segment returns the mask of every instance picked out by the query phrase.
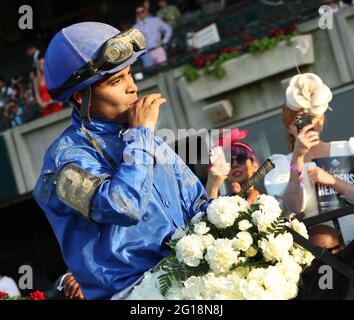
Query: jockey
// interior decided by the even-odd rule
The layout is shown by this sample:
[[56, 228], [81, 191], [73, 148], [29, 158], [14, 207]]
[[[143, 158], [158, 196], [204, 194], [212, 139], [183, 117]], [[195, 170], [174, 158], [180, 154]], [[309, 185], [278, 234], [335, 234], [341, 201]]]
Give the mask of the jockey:
[[45, 56], [45, 77], [49, 92], [53, 99], [71, 104], [73, 108], [71, 119], [73, 123], [51, 145], [46, 152], [42, 169], [33, 193], [35, 199], [44, 211], [53, 229], [60, 246], [66, 264], [77, 281], [87, 299], [109, 299], [114, 295], [126, 290], [169, 253], [165, 243], [177, 228], [185, 226], [195, 214], [206, 209], [210, 201], [202, 184], [186, 165], [168, 146], [163, 140], [154, 135], [160, 105], [167, 101], [158, 94], [152, 94], [138, 99], [137, 94], [138, 89], [132, 77], [131, 66], [145, 51], [143, 35], [136, 28], [123, 33], [107, 24], [92, 22], [84, 22], [69, 26], [56, 34], [50, 43]]

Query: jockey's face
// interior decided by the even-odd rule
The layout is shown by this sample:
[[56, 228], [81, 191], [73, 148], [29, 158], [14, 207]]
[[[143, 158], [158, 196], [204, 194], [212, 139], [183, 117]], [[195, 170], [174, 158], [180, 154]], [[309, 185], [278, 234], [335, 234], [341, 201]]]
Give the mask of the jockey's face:
[[[137, 98], [137, 93], [138, 89], [135, 83], [132, 75], [131, 66], [129, 66], [124, 69], [96, 83], [92, 87], [92, 93], [90, 111], [91, 118], [100, 118], [115, 121], [120, 124], [124, 124], [128, 123], [128, 109], [132, 107]], [[80, 94], [78, 93], [73, 97], [80, 102]]]

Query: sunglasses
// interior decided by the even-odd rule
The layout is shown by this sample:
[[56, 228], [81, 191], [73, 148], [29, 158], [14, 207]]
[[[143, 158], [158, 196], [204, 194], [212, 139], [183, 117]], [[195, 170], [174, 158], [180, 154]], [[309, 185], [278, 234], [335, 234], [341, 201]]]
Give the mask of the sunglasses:
[[92, 77], [101, 71], [108, 71], [128, 60], [135, 52], [143, 51], [145, 48], [145, 39], [143, 34], [137, 29], [132, 29], [119, 34], [107, 40], [100, 48], [96, 58], [92, 61], [90, 61], [80, 69], [73, 73], [69, 79], [60, 87], [49, 90], [49, 93], [54, 97], [58, 95], [62, 92]]
[[341, 246], [339, 245], [337, 245], [332, 247], [326, 248], [329, 252], [333, 254], [334, 252], [335, 251], [341, 248]]
[[239, 155], [231, 156], [231, 159], [232, 165], [236, 162], [240, 165], [244, 165], [246, 163], [247, 159], [250, 159], [250, 157], [245, 154], [241, 154]]

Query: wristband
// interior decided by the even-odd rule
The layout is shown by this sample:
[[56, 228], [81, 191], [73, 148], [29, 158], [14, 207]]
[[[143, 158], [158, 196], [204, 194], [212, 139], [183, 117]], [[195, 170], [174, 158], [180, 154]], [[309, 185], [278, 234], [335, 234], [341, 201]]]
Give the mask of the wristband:
[[295, 172], [298, 176], [300, 184], [300, 185], [303, 189], [304, 186], [303, 171], [298, 170], [296, 166], [292, 163], [290, 165], [291, 171]]

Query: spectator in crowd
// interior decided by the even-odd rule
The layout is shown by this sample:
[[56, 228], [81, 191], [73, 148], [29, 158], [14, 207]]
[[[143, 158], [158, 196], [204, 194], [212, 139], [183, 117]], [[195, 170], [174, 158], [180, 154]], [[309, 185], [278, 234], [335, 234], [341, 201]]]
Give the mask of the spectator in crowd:
[[160, 8], [157, 13], [157, 16], [167, 23], [174, 29], [177, 25], [177, 20], [178, 18], [181, 14], [177, 6], [168, 4], [167, 0], [159, 0], [158, 3]]
[[7, 129], [11, 127], [11, 121], [9, 117], [9, 113], [11, 105], [11, 101], [14, 97], [16, 93], [15, 92], [7, 83], [6, 79], [4, 77], [0, 76], [0, 132]]
[[37, 64], [39, 60], [44, 58], [44, 54], [43, 50], [40, 50], [36, 45], [32, 44], [30, 44], [26, 49], [26, 53], [28, 57], [32, 58], [32, 67], [35, 72], [36, 72], [37, 68]]
[[10, 100], [15, 98], [16, 92], [10, 85], [8, 85], [6, 80], [4, 77], [0, 76], [0, 108], [4, 108], [6, 103]]
[[45, 81], [44, 74], [44, 59], [40, 59], [37, 64], [37, 69], [36, 76], [33, 77], [33, 84], [36, 100], [40, 107], [41, 107], [41, 111], [42, 115], [46, 116], [59, 111], [63, 109], [64, 107], [62, 103], [53, 101], [50, 97], [47, 88]]
[[347, 7], [353, 5], [353, 1], [352, 0], [340, 1], [327, 0], [324, 4], [330, 6], [332, 11], [334, 12], [338, 12], [339, 10]]
[[16, 101], [23, 110], [24, 111], [22, 117], [24, 123], [29, 121], [40, 116], [41, 112], [40, 108], [36, 101], [35, 97], [33, 96], [33, 92], [29, 75], [25, 75], [20, 78], [14, 83], [14, 88], [17, 93], [17, 97]]
[[342, 250], [343, 248], [340, 243], [338, 234], [336, 230], [332, 227], [324, 224], [319, 224], [321, 225], [316, 225], [309, 228], [309, 240], [314, 244], [320, 247], [327, 248], [331, 253], [335, 254]]
[[[230, 190], [231, 190], [230, 194], [239, 194], [241, 190], [241, 185], [249, 180], [258, 169], [259, 165], [253, 149], [247, 144], [238, 140], [246, 138], [248, 132], [245, 130], [233, 129], [224, 137], [220, 138], [216, 147], [212, 148], [211, 164], [208, 175], [206, 190], [210, 198], [217, 198], [219, 195], [219, 190], [226, 180], [228, 181]], [[259, 193], [253, 186], [247, 192], [247, 200], [251, 203], [256, 199]], [[226, 161], [225, 154], [230, 153], [230, 147], [231, 149], [231, 166]]]
[[14, 127], [20, 125], [22, 125], [24, 122], [23, 118], [24, 112], [23, 106], [22, 105], [21, 107], [17, 101], [9, 101], [6, 105], [4, 115], [8, 120], [8, 123], [9, 127]]
[[6, 90], [6, 79], [4, 77], [0, 76], [0, 109], [4, 107], [5, 104], [4, 97]]
[[22, 124], [22, 120], [23, 108], [19, 106], [18, 101], [19, 97], [19, 93], [16, 87], [18, 79], [11, 79], [11, 84], [7, 84], [3, 85], [1, 92], [2, 92], [1, 97], [1, 104], [3, 105], [2, 110], [3, 108], [2, 117], [4, 118], [2, 121], [2, 129], [6, 129], [17, 125]]
[[148, 16], [148, 13], [143, 5], [141, 5], [136, 8], [137, 22], [134, 26], [134, 28], [138, 29], [144, 34], [146, 41], [146, 48], [148, 52], [142, 57], [143, 63], [144, 68], [149, 68], [156, 64], [161, 64], [167, 61], [167, 56], [164, 47], [170, 40], [172, 36], [172, 29], [167, 23], [163, 22], [160, 18], [156, 17]]
[[143, 6], [147, 14], [147, 16], [151, 16], [150, 9], [151, 11], [151, 5], [150, 0], [144, 0], [143, 2]]
[[[36, 77], [33, 71], [30, 75], [24, 74], [18, 77], [15, 77], [8, 83], [4, 77], [0, 77], [0, 131], [25, 123], [42, 115], [46, 115], [63, 108], [62, 104], [52, 103], [54, 104], [48, 103], [47, 108], [41, 108], [33, 94], [31, 83], [36, 79], [41, 79], [43, 71], [38, 72], [39, 77]], [[45, 93], [47, 88], [44, 88], [42, 82], [42, 86], [39, 90], [45, 103], [46, 96]], [[39, 70], [43, 70], [43, 59], [38, 60], [38, 66]], [[42, 102], [42, 106], [47, 104]]]
[[9, 297], [19, 296], [20, 294], [20, 292], [16, 283], [12, 278], [5, 276], [4, 275], [0, 273], [0, 292], [4, 292], [4, 293], [8, 294]]
[[[321, 184], [331, 187], [345, 198], [350, 203], [354, 203], [354, 185], [337, 178], [316, 166], [312, 159], [327, 157], [346, 156], [354, 156], [354, 137], [344, 141], [325, 142], [320, 139], [320, 135], [323, 129], [325, 121], [324, 114], [329, 107], [329, 103], [332, 98], [332, 92], [315, 73], [298, 74], [292, 78], [286, 92], [287, 103], [283, 110], [283, 123], [288, 131], [288, 146], [291, 153], [287, 155], [276, 154], [269, 158], [275, 163], [275, 168], [267, 174], [264, 181], [268, 194], [283, 198], [283, 204], [288, 211], [298, 214], [304, 213], [307, 218], [318, 214], [318, 206], [314, 184]], [[312, 123], [302, 128], [299, 132], [295, 125], [296, 116], [305, 114], [309, 113], [312, 117]]]
[[3, 110], [5, 103], [5, 96], [4, 98], [7, 89], [6, 88], [6, 79], [4, 77], [0, 76], [0, 110]]

